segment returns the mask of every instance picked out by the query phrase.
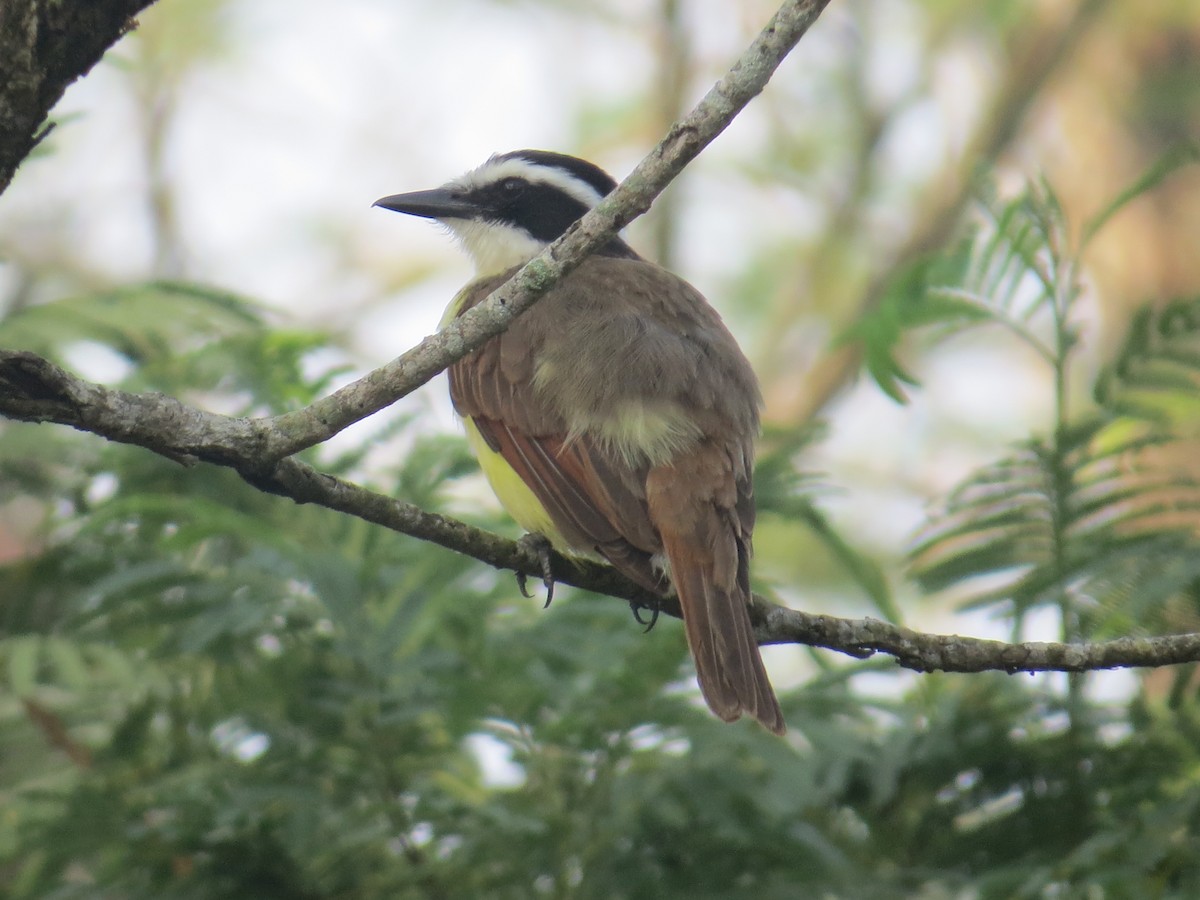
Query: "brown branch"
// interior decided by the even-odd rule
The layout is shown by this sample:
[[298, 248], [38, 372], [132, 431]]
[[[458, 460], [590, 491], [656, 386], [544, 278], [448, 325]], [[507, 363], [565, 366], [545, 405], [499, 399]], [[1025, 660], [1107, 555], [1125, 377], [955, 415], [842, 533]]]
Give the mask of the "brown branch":
[[849, 619], [804, 613], [772, 604], [755, 595], [756, 633], [761, 644], [795, 643], [832, 649], [864, 659], [880, 652], [894, 657], [901, 666], [920, 672], [942, 671], [964, 673], [1003, 671], [1010, 673], [1055, 671], [1078, 672], [1112, 668], [1157, 667], [1200, 661], [1200, 632], [1139, 638], [1125, 637], [1107, 641], [1074, 643], [1044, 642], [1010, 643], [964, 636], [925, 633], [873, 619]]
[[[243, 421], [196, 409], [161, 394], [137, 394], [109, 389], [84, 381], [31, 352], [0, 350], [0, 414], [23, 420], [67, 425], [117, 441], [138, 445], [181, 462], [203, 460], [233, 468], [258, 487], [302, 503], [314, 503], [459, 552], [498, 569], [539, 573], [541, 567], [535, 554], [520, 544], [334, 477], [291, 457], [265, 471], [253, 448], [228, 439]], [[1200, 633], [1080, 644], [1044, 643], [1011, 644], [968, 637], [926, 634], [873, 619], [847, 619], [806, 613], [777, 605], [757, 595], [753, 611], [758, 639], [763, 644], [795, 643], [826, 648], [862, 658], [881, 652], [893, 656], [900, 665], [919, 671], [1080, 671], [1103, 668], [1165, 665], [1200, 661]], [[657, 599], [606, 565], [552, 554], [552, 572], [559, 582], [651, 607]], [[678, 617], [678, 605], [667, 599], [661, 611]]]
[[74, 740], [62, 718], [45, 706], [28, 698], [23, 698], [22, 704], [28, 718], [43, 735], [47, 743], [52, 747], [61, 751], [80, 769], [90, 768], [92, 761], [91, 752], [88, 747]]
[[17, 169], [48, 132], [43, 123], [68, 86], [91, 69], [109, 48], [136, 25], [133, 17], [150, 5], [152, 0], [7, 0], [0, 4], [0, 195], [7, 189]]

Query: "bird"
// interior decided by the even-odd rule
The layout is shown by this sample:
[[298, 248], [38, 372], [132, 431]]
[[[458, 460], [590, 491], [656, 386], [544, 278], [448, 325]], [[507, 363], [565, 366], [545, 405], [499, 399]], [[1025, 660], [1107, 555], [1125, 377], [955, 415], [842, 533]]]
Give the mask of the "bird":
[[[762, 396], [755, 374], [727, 327], [702, 294], [679, 276], [645, 259], [617, 234], [563, 278], [508, 328], [448, 368], [451, 399], [483, 471], [500, 501], [519, 526], [565, 552], [602, 558], [636, 583], [661, 596], [677, 595], [701, 693], [712, 712], [727, 722], [748, 715], [776, 734], [786, 733], [784, 718], [762, 660], [751, 621], [749, 568], [755, 515], [752, 475]], [[616, 188], [616, 181], [599, 166], [579, 158], [545, 150], [526, 149], [493, 155], [485, 163], [437, 188], [382, 197], [374, 206], [439, 222], [459, 241], [476, 268], [475, 278], [453, 298], [442, 326], [478, 304]]]

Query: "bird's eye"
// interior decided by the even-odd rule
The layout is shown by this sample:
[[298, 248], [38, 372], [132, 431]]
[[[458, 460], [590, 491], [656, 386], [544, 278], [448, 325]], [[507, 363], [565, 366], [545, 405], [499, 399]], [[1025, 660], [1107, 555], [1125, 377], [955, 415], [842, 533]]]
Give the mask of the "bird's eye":
[[524, 184], [521, 179], [515, 178], [509, 178], [504, 180], [501, 184], [502, 189], [507, 196], [515, 196], [523, 190]]

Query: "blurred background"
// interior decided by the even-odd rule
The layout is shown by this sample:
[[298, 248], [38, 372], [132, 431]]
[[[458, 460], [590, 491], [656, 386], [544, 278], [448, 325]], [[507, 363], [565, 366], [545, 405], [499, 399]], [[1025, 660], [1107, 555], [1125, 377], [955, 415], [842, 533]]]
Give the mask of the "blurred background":
[[[566, 596], [545, 613], [517, 595], [510, 577], [403, 537], [255, 493], [229, 473], [182, 467], [49, 426], [0, 423], [0, 656], [7, 674], [0, 712], [0, 882], [16, 897], [643, 897], [1091, 897], [1196, 895], [1196, 711], [1192, 673], [924, 677], [788, 645], [764, 651], [793, 730], [786, 741], [709, 720], [698, 706], [677, 622], [642, 638], [619, 602]], [[1002, 0], [983, 2], [833, 2], [763, 93], [628, 231], [634, 246], [693, 282], [721, 312], [757, 368], [766, 394], [755, 586], [796, 608], [1002, 639], [1085, 639], [1195, 628], [1195, 403], [1200, 272], [1200, 166], [1183, 164], [1200, 141], [1200, 8], [1190, 1]], [[264, 414], [297, 407], [389, 360], [435, 329], [446, 302], [471, 274], [468, 260], [439, 228], [370, 207], [380, 195], [437, 186], [496, 153], [529, 146], [575, 153], [623, 177], [731, 64], [775, 10], [770, 3], [668, 0], [456, 2], [163, 0], [58, 105], [55, 129], [0, 201], [0, 345], [38, 350], [100, 383], [167, 392], [220, 413]], [[515, 537], [468, 459], [441, 379], [308, 455], [325, 469]]]

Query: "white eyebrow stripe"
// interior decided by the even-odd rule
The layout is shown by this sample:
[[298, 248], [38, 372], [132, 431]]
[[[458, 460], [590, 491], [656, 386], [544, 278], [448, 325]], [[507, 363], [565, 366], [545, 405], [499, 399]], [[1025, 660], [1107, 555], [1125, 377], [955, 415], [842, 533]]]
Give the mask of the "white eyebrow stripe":
[[479, 167], [451, 181], [447, 186], [465, 190], [477, 189], [513, 176], [531, 182], [539, 182], [555, 187], [582, 203], [590, 210], [602, 200], [601, 194], [589, 184], [563, 170], [550, 166], [541, 165], [519, 157], [498, 160], [490, 159]]

